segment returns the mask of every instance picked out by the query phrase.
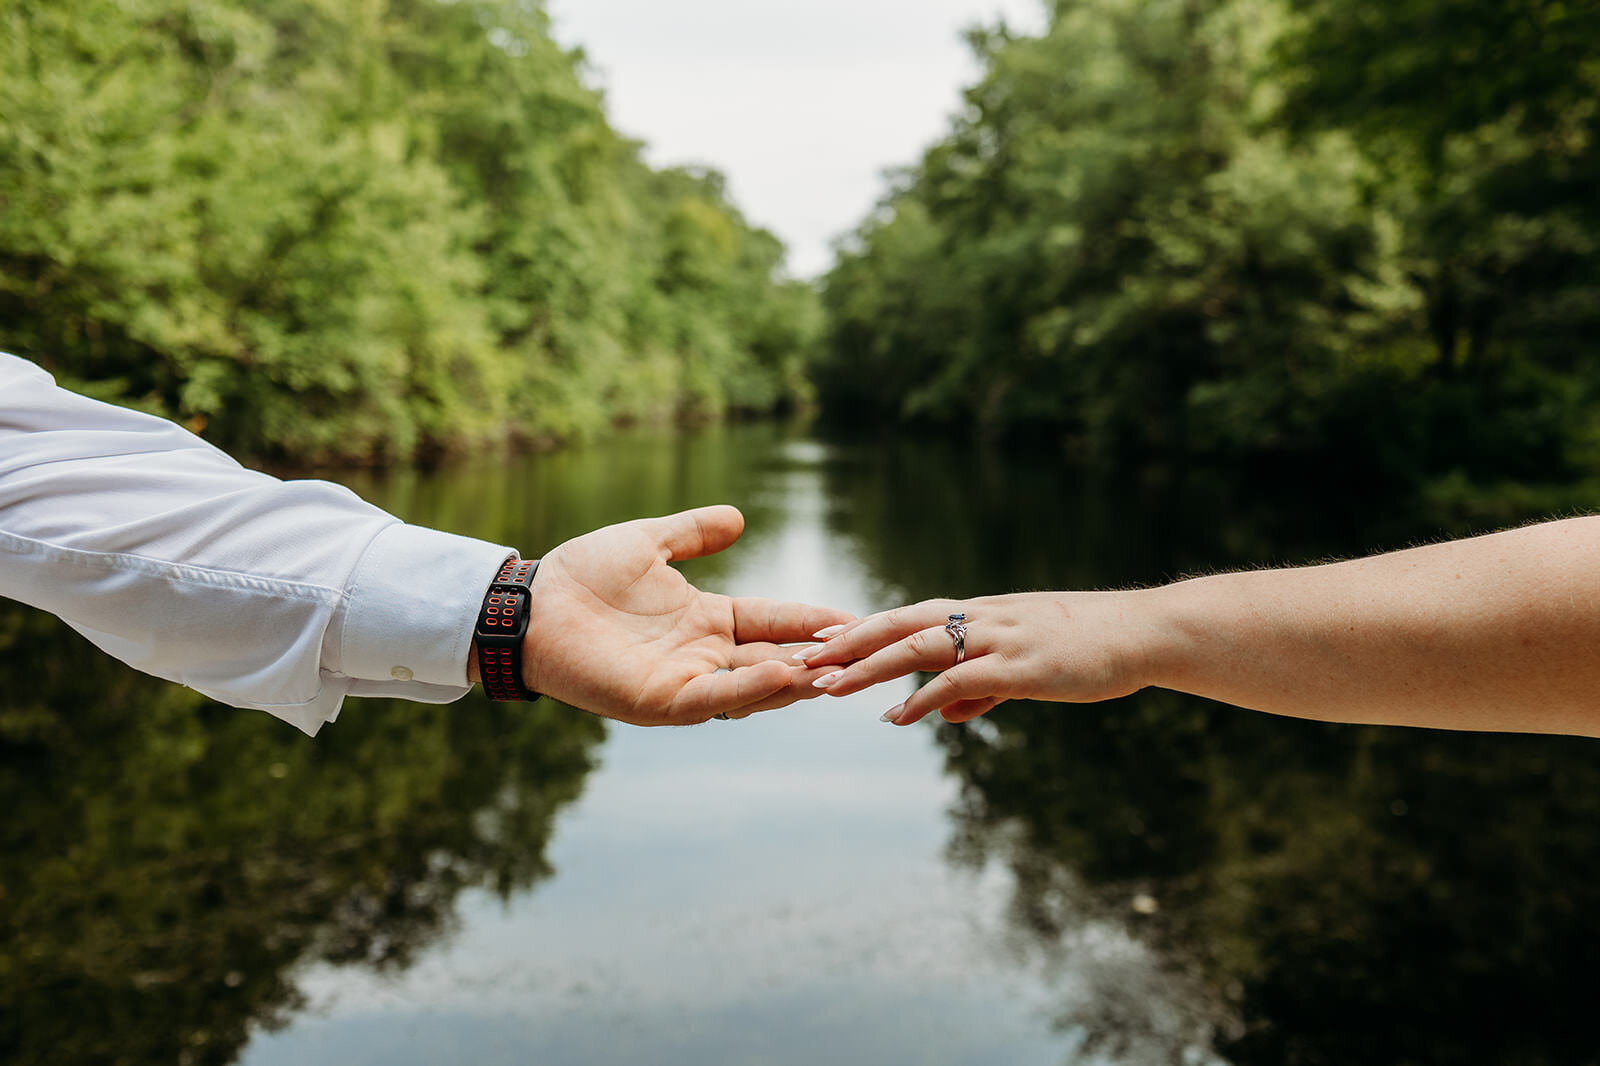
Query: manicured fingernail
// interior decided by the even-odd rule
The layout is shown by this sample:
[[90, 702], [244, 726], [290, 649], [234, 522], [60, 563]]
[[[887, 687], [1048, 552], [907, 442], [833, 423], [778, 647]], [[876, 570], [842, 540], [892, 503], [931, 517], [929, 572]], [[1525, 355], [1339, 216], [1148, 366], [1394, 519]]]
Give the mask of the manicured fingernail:
[[893, 724], [898, 724], [898, 717], [904, 707], [904, 702], [892, 708], [881, 716], [880, 721], [887, 722]]
[[821, 689], [827, 689], [836, 683], [843, 676], [844, 671], [840, 670], [829, 673], [817, 679], [813, 682], [814, 686]]
[[841, 632], [846, 628], [846, 624], [839, 624], [821, 629], [813, 634], [813, 638], [817, 640], [825, 640]]
[[792, 654], [792, 659], [796, 661], [803, 662], [811, 655], [820, 649], [820, 645], [813, 645], [796, 652]]

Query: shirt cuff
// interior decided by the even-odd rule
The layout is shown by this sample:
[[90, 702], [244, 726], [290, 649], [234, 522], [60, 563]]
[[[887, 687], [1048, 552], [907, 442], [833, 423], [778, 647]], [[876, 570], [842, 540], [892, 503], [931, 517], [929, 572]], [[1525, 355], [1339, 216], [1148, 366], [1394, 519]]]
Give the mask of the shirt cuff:
[[466, 669], [475, 625], [485, 596], [501, 565], [516, 553], [510, 548], [423, 527], [398, 523], [384, 528], [372, 541], [353, 574], [331, 634], [336, 636], [325, 650], [325, 668], [348, 677], [392, 684], [413, 682], [464, 689], [468, 686]]

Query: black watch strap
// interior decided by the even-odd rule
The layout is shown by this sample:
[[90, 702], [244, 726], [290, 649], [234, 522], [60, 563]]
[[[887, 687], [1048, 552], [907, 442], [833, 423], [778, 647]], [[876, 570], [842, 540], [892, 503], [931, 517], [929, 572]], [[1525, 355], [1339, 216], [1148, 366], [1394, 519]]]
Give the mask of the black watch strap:
[[523, 639], [528, 627], [531, 598], [531, 585], [540, 561], [512, 558], [503, 565], [486, 596], [475, 629], [477, 655], [481, 678], [487, 695], [495, 701], [535, 701], [541, 697], [525, 686], [522, 673]]

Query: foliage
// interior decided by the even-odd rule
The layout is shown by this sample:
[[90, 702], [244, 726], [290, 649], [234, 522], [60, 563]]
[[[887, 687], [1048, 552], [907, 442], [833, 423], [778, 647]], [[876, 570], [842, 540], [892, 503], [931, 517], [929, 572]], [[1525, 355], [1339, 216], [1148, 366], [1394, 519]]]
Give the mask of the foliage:
[[1402, 267], [1426, 298], [1428, 326], [1440, 374], [1493, 374], [1507, 363], [1528, 362], [1568, 372], [1592, 368], [1592, 340], [1600, 316], [1600, 89], [1600, 3], [1595, 0], [1404, 2], [1377, 6], [1317, 0], [1299, 7], [1299, 30], [1282, 41], [1287, 94], [1286, 119], [1296, 130], [1351, 129], [1374, 168], [1368, 195], [1388, 202], [1403, 222]]
[[70, 384], [183, 419], [225, 447], [302, 459], [392, 457], [500, 439], [586, 433], [614, 419], [773, 406], [804, 396], [801, 366], [816, 325], [808, 288], [780, 279], [781, 245], [738, 215], [714, 173], [651, 170], [607, 123], [600, 96], [584, 84], [581, 56], [556, 46], [538, 0], [392, 0], [352, 5], [312, 0], [87, 0], [45, 5], [3, 0], [0, 20], [0, 346], [38, 359]]
[[[1338, 466], [1405, 477], [1459, 467], [1505, 476], [1560, 475], [1589, 457], [1584, 423], [1595, 408], [1592, 338], [1600, 303], [1600, 219], [1595, 201], [1600, 41], [1593, 2], [1514, 6], [1495, 0], [1375, 5], [1346, 0], [1059, 0], [1041, 37], [1019, 36], [1003, 28], [972, 34], [986, 70], [948, 136], [929, 150], [843, 248], [825, 289], [831, 336], [818, 383], [833, 411], [975, 425], [987, 431], [1049, 430], [1091, 454], [1213, 457]], [[1479, 47], [1501, 23], [1544, 19], [1547, 48]], [[1416, 95], [1414, 83], [1438, 74], [1444, 87]], [[1477, 58], [1495, 63], [1478, 85]], [[1448, 22], [1454, 33], [1421, 32]]]

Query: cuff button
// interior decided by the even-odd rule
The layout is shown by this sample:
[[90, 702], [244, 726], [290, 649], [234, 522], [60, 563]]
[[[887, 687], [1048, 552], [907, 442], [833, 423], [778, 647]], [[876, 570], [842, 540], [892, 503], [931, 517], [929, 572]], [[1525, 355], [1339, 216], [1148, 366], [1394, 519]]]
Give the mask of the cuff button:
[[399, 681], [408, 682], [414, 679], [414, 672], [408, 667], [398, 665], [393, 667], [390, 672], [392, 677]]

